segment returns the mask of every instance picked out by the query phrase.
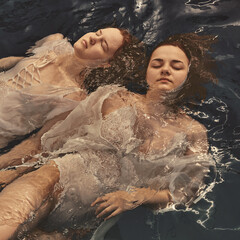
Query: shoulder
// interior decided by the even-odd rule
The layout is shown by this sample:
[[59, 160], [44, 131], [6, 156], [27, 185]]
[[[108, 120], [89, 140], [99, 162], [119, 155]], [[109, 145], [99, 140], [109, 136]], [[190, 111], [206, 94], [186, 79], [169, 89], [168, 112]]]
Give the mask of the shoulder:
[[54, 33], [56, 34], [52, 34], [45, 37], [35, 42], [34, 46], [32, 46], [32, 47], [28, 49], [26, 53], [29, 54], [35, 53], [35, 51], [37, 48], [41, 47], [47, 43], [48, 43], [48, 44], [52, 42], [52, 43], [56, 41], [63, 40], [64, 38], [63, 34], [59, 33]]
[[102, 108], [102, 115], [104, 116], [109, 114], [123, 107], [130, 106], [133, 104], [136, 98], [136, 94], [132, 93], [125, 89], [121, 89], [115, 93], [111, 94], [108, 98], [104, 100]]
[[207, 131], [204, 125], [202, 124], [198, 121], [189, 116], [187, 116], [188, 121], [187, 119], [188, 123], [189, 121], [189, 130], [191, 133], [195, 133], [195, 134], [199, 133], [203, 133], [206, 134], [206, 130]]
[[186, 113], [182, 111], [180, 114], [180, 116], [181, 120], [185, 127], [187, 131], [194, 133], [197, 132], [195, 133], [199, 132], [203, 132], [206, 133], [206, 129], [205, 126], [198, 121], [194, 119], [190, 116], [186, 114]]
[[45, 41], [43, 42], [51, 41], [60, 40], [64, 38], [63, 34], [59, 33], [54, 33], [56, 34], [52, 34], [45, 37], [41, 40], [39, 41]]
[[194, 153], [199, 152], [207, 152], [208, 150], [207, 131], [207, 130], [204, 125], [185, 114], [184, 118], [184, 122], [185, 130], [187, 134], [187, 138], [190, 145], [189, 149]]
[[37, 41], [36, 40], [35, 47], [39, 47], [43, 45], [44, 43], [52, 41], [62, 40], [64, 38], [63, 34], [59, 33], [54, 33], [56, 34], [52, 34], [45, 37]]

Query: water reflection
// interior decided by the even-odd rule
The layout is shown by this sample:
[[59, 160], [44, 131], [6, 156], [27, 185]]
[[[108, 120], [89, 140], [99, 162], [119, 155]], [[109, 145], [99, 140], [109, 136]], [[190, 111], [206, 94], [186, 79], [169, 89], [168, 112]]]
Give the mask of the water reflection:
[[195, 0], [188, 0], [190, 1], [186, 2], [186, 5], [200, 6], [199, 7], [201, 6], [205, 6], [212, 5], [220, 1], [218, 0], [207, 0], [203, 1]]
[[[219, 87], [208, 86], [209, 96], [196, 112], [191, 113], [193, 117], [200, 121], [207, 127], [209, 140], [211, 146], [210, 150], [217, 164], [217, 176], [215, 176], [215, 186], [210, 185], [205, 196], [194, 206], [186, 212], [182, 210], [158, 215], [154, 215], [141, 209], [139, 211], [144, 223], [142, 229], [142, 236], [149, 234], [155, 239], [222, 239], [226, 237], [230, 240], [239, 238], [239, 212], [238, 193], [240, 173], [239, 154], [240, 130], [239, 121], [240, 117], [239, 108], [240, 87], [239, 80], [239, 49], [240, 45], [239, 40], [240, 26], [239, 11], [239, 0], [233, 0], [228, 1], [220, 0], [199, 1], [195, 0], [165, 1], [130, 0], [80, 1], [72, 0], [67, 1], [59, 0], [51, 3], [46, 0], [41, 1], [23, 0], [0, 1], [0, 35], [1, 57], [12, 55], [23, 55], [27, 48], [37, 40], [51, 33], [60, 32], [74, 41], [84, 33], [106, 25], [114, 23], [118, 26], [127, 28], [149, 46], [149, 50], [161, 40], [166, 37], [175, 33], [195, 31], [219, 36], [219, 42], [215, 49], [215, 57], [219, 63]], [[137, 220], [138, 212], [123, 217], [118, 226], [124, 239], [137, 239], [127, 225], [136, 225], [135, 229], [139, 229]]]

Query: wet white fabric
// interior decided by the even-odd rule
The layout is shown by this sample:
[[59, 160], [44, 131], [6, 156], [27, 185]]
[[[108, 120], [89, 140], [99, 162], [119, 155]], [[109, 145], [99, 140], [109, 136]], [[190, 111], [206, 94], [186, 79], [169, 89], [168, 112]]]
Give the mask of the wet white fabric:
[[77, 106], [78, 102], [64, 98], [64, 96], [74, 92], [79, 91], [79, 88], [66, 86], [67, 87], [61, 87], [43, 83], [39, 70], [43, 67], [55, 60], [58, 55], [69, 54], [73, 53], [73, 48], [66, 38], [61, 40], [44, 42], [40, 47], [33, 48], [32, 52], [34, 55], [23, 59], [14, 67], [8, 71], [0, 73], [0, 148], [5, 147], [10, 141], [15, 140], [18, 136], [22, 136], [29, 133], [35, 129], [42, 126], [45, 121], [59, 114], [70, 110]]
[[[132, 186], [139, 187], [151, 187], [155, 189], [169, 189], [172, 195], [175, 204], [189, 204], [196, 196], [198, 190], [204, 187], [203, 178], [209, 171], [209, 166], [214, 164], [210, 156], [206, 154], [199, 155], [183, 156], [188, 145], [185, 133], [177, 133], [170, 143], [168, 148], [163, 152], [161, 148], [158, 154], [155, 149], [153, 153], [149, 152], [145, 154], [139, 152], [138, 147], [142, 144], [142, 140], [136, 138], [134, 131], [134, 125], [138, 116], [135, 107], [124, 107], [117, 110], [102, 118], [101, 110], [104, 100], [113, 93], [123, 88], [115, 86], [106, 86], [99, 89], [78, 105], [66, 119], [57, 125], [42, 137], [42, 144], [45, 150], [51, 153], [60, 170], [60, 183], [64, 190], [58, 205], [49, 217], [48, 227], [53, 226], [57, 228], [61, 226], [80, 226], [89, 227], [97, 223], [94, 215], [94, 211], [90, 206], [91, 202], [101, 195], [112, 191], [125, 190]], [[60, 153], [63, 157], [57, 157]]]

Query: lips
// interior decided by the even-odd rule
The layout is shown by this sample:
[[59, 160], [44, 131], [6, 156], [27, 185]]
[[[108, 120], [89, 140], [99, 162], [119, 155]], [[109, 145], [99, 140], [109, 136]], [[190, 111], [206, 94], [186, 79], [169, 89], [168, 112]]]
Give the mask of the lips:
[[85, 48], [89, 48], [88, 47], [87, 41], [83, 39], [82, 42]]
[[160, 78], [160, 79], [156, 81], [160, 82], [172, 82], [170, 79], [166, 78]]

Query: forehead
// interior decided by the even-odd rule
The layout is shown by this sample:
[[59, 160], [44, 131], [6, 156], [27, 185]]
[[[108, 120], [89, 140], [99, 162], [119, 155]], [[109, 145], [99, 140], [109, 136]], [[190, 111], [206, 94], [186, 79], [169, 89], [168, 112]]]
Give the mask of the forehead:
[[153, 60], [158, 58], [165, 60], [176, 60], [181, 61], [184, 63], [188, 63], [189, 61], [186, 55], [183, 51], [183, 50], [176, 46], [168, 45], [163, 45], [154, 50], [153, 55], [152, 53], [151, 60]]
[[123, 41], [123, 37], [119, 29], [115, 28], [105, 28], [101, 30], [104, 37], [108, 44], [109, 48], [115, 51], [122, 45]]

